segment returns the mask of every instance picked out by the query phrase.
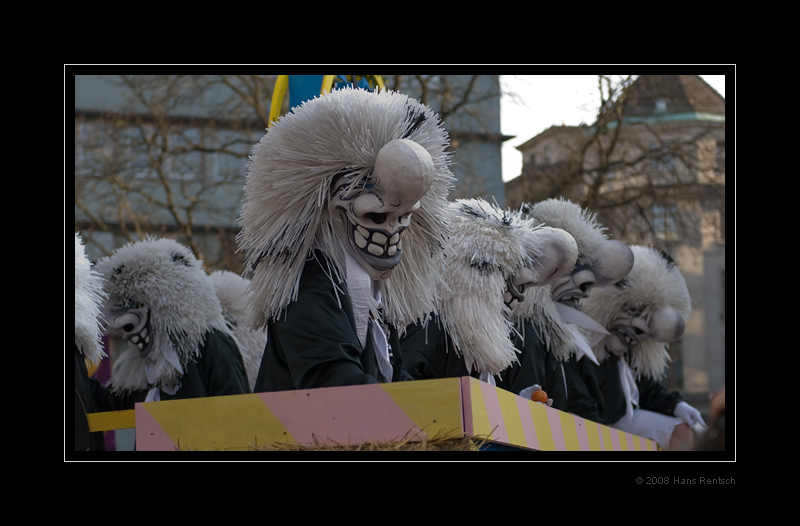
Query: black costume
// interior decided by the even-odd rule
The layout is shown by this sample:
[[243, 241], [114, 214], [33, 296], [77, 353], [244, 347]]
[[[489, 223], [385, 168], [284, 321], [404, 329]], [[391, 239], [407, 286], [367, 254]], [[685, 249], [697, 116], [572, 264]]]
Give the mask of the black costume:
[[[387, 382], [379, 371], [372, 343], [369, 324], [365, 349], [359, 343], [351, 301], [346, 285], [342, 282], [338, 293], [319, 261], [326, 257], [322, 252], [316, 250], [316, 256], [307, 260], [302, 271], [297, 299], [288, 305], [284, 313], [269, 321], [267, 326], [268, 336], [254, 391], [262, 392]], [[396, 330], [390, 330], [387, 334], [393, 368], [392, 382], [413, 380], [405, 369]]]
[[401, 341], [404, 365], [409, 374], [416, 380], [448, 378], [453, 377], [473, 376], [477, 377], [477, 374], [467, 370], [466, 363], [463, 357], [458, 355], [455, 344], [443, 329], [437, 316], [432, 314], [427, 327], [417, 324], [411, 324], [406, 328], [406, 332]]
[[[189, 361], [181, 378], [181, 387], [172, 395], [160, 389], [160, 400], [171, 400], [250, 393], [242, 357], [233, 339], [228, 335], [213, 329], [199, 346], [199, 356]], [[140, 390], [117, 397], [95, 379], [91, 379], [91, 387], [94, 399], [99, 411], [107, 411], [133, 409], [136, 403], [145, 401], [148, 390]]]
[[538, 384], [553, 401], [552, 407], [562, 410], [566, 410], [567, 404], [567, 391], [562, 364], [553, 353], [548, 351], [542, 340], [541, 329], [530, 320], [524, 320], [523, 334], [513, 334], [514, 345], [521, 352], [517, 355], [519, 361], [501, 373], [497, 381], [497, 386], [517, 394], [524, 389]]
[[[621, 381], [618, 364], [620, 358], [610, 352], [608, 357], [599, 366], [584, 358], [579, 361], [572, 359], [565, 364], [565, 373], [569, 395], [567, 407], [568, 411], [587, 419], [606, 425], [612, 425], [620, 420], [626, 413], [626, 403]], [[640, 395], [638, 408], [674, 417], [674, 409], [683, 399], [677, 391], [670, 392], [659, 382], [648, 377], [643, 377], [635, 381]]]
[[98, 412], [92, 393], [93, 388], [92, 383], [98, 381], [89, 377], [84, 356], [75, 344], [75, 410], [76, 414], [75, 445], [75, 451], [105, 451], [105, 446], [103, 432], [89, 432], [86, 414]]

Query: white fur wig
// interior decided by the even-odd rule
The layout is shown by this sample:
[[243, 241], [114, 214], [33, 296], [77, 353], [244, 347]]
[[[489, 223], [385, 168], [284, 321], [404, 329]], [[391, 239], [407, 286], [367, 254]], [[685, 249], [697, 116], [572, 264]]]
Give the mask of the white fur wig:
[[249, 281], [241, 276], [229, 271], [213, 271], [209, 276], [217, 292], [222, 308], [224, 317], [231, 327], [237, 339], [252, 393], [265, 347], [267, 338], [266, 332], [262, 330], [254, 331], [247, 326], [248, 304], [248, 298], [252, 293], [247, 288]]
[[440, 295], [442, 299], [439, 313], [442, 325], [455, 344], [457, 352], [465, 357], [468, 367], [474, 363], [479, 371], [497, 375], [517, 361], [516, 350], [510, 337], [514, 329], [510, 319], [512, 310], [505, 304], [503, 296], [507, 279], [519, 268], [536, 266], [532, 255], [541, 255], [541, 249], [536, 242], [534, 225], [517, 214], [503, 211], [481, 199], [459, 199], [449, 205], [448, 218], [451, 230], [450, 242], [455, 254], [446, 258], [445, 280], [450, 290], [442, 289]]
[[591, 257], [595, 249], [602, 243], [607, 240], [606, 229], [598, 224], [595, 214], [568, 200], [560, 199], [548, 199], [537, 203], [529, 208], [528, 213], [532, 219], [549, 226], [563, 229], [575, 239], [581, 257]]
[[102, 320], [101, 309], [105, 296], [103, 289], [102, 277], [94, 270], [85, 254], [84, 247], [79, 234], [75, 232], [75, 342], [77, 347], [91, 365], [95, 365], [106, 355], [102, 348]]
[[252, 329], [262, 328], [296, 298], [303, 265], [314, 249], [319, 248], [333, 261], [332, 282], [338, 287], [346, 274], [345, 252], [334, 232], [328, 200], [334, 178], [344, 170], [357, 173], [364, 179], [372, 172], [379, 149], [394, 139], [409, 139], [423, 147], [431, 156], [435, 169], [434, 180], [403, 236], [403, 256], [391, 277], [380, 281], [384, 303], [383, 320], [401, 328], [435, 310], [435, 291], [440, 280], [440, 255], [446, 248], [446, 224], [443, 219], [448, 194], [453, 187], [454, 178], [450, 170], [449, 139], [436, 114], [429, 108], [403, 94], [390, 91], [373, 92], [345, 87], [307, 101], [280, 119], [255, 146], [250, 160], [244, 189], [245, 197], [240, 218], [241, 230], [237, 238], [240, 250], [245, 252], [246, 264], [253, 273], [250, 286], [253, 292], [249, 324]]
[[[109, 297], [106, 303], [106, 317], [111, 319], [110, 312], [114, 305], [134, 303], [148, 311], [153, 340], [147, 360], [141, 356], [138, 348], [132, 344], [119, 356], [113, 368], [110, 389], [118, 394], [155, 387], [172, 390], [184, 372], [186, 364], [199, 354], [199, 348], [208, 332], [215, 329], [236, 339], [224, 320], [220, 303], [213, 286], [201, 263], [188, 248], [173, 240], [149, 237], [144, 240], [127, 244], [97, 263], [97, 269], [104, 277]], [[146, 370], [148, 360], [152, 363], [150, 370]]]
[[[670, 308], [679, 312], [685, 323], [691, 312], [691, 300], [684, 276], [669, 256], [657, 249], [641, 246], [631, 246], [634, 256], [634, 265], [628, 276], [616, 285], [594, 290], [590, 296], [583, 301], [583, 311], [606, 327], [624, 311], [634, 310], [647, 320], [655, 312], [664, 308]], [[654, 379], [661, 379], [665, 374], [669, 364], [668, 344], [647, 338], [634, 346], [628, 353], [631, 368], [638, 377], [644, 376]], [[608, 357], [608, 352], [604, 347], [594, 349], [598, 360], [602, 361]]]
[[[558, 360], [566, 360], [572, 355], [579, 354], [573, 339], [577, 337], [587, 339], [586, 333], [577, 327], [564, 321], [557, 309], [557, 303], [553, 300], [551, 286], [529, 288], [525, 293], [526, 298], [513, 312], [514, 320], [519, 327], [524, 320], [531, 320], [539, 326], [543, 343]], [[597, 223], [595, 215], [568, 200], [561, 198], [544, 200], [531, 206], [522, 206], [521, 211], [535, 223], [562, 229], [571, 235], [577, 243], [579, 258], [590, 257], [597, 247], [607, 239], [604, 228]]]

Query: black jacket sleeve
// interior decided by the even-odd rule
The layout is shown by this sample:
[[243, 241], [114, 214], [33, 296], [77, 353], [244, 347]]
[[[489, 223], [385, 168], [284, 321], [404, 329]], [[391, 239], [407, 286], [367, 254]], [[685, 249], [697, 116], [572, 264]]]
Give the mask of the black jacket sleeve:
[[666, 387], [656, 380], [649, 378], [643, 378], [637, 381], [637, 386], [639, 390], [639, 397], [640, 407], [647, 410], [664, 414], [670, 416], [674, 416], [674, 411], [677, 404], [684, 400], [678, 391], [674, 391], [670, 392]]

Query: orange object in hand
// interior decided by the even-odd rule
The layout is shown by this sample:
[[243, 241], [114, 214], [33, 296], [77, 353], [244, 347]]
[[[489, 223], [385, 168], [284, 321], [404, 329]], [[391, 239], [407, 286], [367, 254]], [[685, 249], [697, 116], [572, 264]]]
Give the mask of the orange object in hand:
[[546, 405], [548, 398], [548, 397], [547, 393], [543, 390], [540, 390], [533, 392], [531, 396], [531, 400], [542, 403]]

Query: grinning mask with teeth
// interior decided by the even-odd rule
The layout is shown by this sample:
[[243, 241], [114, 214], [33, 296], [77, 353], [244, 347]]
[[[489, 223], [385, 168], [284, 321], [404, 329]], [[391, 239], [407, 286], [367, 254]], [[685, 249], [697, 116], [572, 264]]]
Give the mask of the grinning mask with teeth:
[[170, 392], [179, 385], [187, 363], [196, 357], [207, 333], [215, 329], [235, 339], [224, 318], [219, 300], [205, 270], [189, 249], [173, 240], [150, 238], [131, 243], [117, 249], [113, 254], [98, 261], [97, 270], [103, 277], [108, 297], [103, 309], [107, 324], [106, 333], [120, 335], [129, 344], [115, 361], [109, 387], [116, 395], [156, 387]]
[[430, 154], [422, 146], [408, 139], [397, 139], [389, 142], [378, 151], [373, 171], [367, 175], [346, 173], [334, 180], [330, 203], [332, 223], [337, 234], [349, 254], [360, 264], [373, 280], [387, 279], [402, 259], [401, 237], [410, 224], [412, 214], [421, 207], [420, 200], [428, 191], [432, 183], [435, 170]]
[[584, 301], [584, 312], [607, 328], [610, 334], [598, 344], [595, 351], [599, 361], [607, 358], [609, 352], [619, 355], [626, 355], [631, 367], [637, 375], [657, 379], [664, 375], [669, 361], [667, 345], [680, 339], [685, 331], [685, 324], [691, 311], [691, 302], [685, 280], [672, 259], [661, 251], [649, 247], [631, 246], [635, 262], [629, 274], [613, 286], [599, 289]]
[[449, 139], [438, 116], [427, 106], [401, 93], [342, 88], [304, 102], [279, 119], [254, 148], [248, 167], [237, 241], [251, 275], [248, 325], [253, 329], [265, 328], [270, 319], [278, 318], [298, 296], [300, 279], [306, 259], [322, 251], [333, 287], [340, 288], [347, 275], [347, 263], [351, 258], [368, 273], [383, 302], [383, 321], [402, 328], [435, 310], [436, 294], [441, 278], [441, 257], [447, 250], [447, 225], [444, 215], [454, 180], [450, 167]]

